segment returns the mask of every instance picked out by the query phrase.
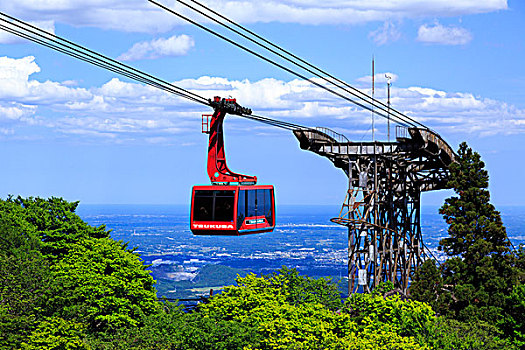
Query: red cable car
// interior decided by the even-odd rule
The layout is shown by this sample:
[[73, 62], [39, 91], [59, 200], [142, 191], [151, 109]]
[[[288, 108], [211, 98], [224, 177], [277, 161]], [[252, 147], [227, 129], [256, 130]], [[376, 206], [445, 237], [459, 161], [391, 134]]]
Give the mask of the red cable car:
[[227, 113], [240, 115], [251, 114], [251, 110], [242, 107], [237, 104], [235, 99], [223, 99], [216, 97], [210, 103], [214, 108], [214, 115], [203, 115], [202, 126], [202, 132], [210, 135], [209, 140], [207, 170], [212, 185], [204, 186], [193, 186], [190, 219], [190, 228], [194, 235], [241, 235], [274, 231], [275, 223], [275, 212], [274, 189], [272, 185], [256, 185], [258, 177], [235, 173], [230, 170], [226, 163], [223, 134], [223, 120]]

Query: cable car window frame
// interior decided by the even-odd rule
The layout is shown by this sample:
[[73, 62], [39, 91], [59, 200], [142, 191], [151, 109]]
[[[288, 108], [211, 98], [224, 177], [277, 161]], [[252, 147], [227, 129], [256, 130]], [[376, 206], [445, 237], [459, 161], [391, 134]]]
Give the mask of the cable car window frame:
[[[202, 222], [234, 222], [235, 214], [235, 200], [236, 190], [195, 190], [193, 201], [193, 221]], [[208, 209], [205, 218], [199, 210], [203, 207], [200, 204], [201, 200], [206, 198], [211, 200], [211, 209], [209, 205], [210, 204], [209, 200], [205, 205], [204, 210]], [[229, 207], [223, 212], [221, 217], [217, 218], [217, 207], [219, 201], [222, 207], [229, 203]]]
[[[263, 189], [257, 189], [256, 192], [256, 199], [257, 197], [256, 204], [256, 209], [257, 217], [259, 217], [265, 215], [265, 210], [264, 212], [265, 206], [265, 190]], [[256, 227], [259, 226], [265, 226], [257, 220]]]
[[264, 189], [264, 200], [264, 215], [267, 221], [270, 226], [273, 226], [273, 215], [274, 217], [273, 210], [273, 191], [270, 189]]

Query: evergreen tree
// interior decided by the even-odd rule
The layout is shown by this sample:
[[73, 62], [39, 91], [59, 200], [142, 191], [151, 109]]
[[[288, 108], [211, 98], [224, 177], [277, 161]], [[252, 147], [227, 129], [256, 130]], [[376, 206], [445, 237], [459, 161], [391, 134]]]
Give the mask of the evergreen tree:
[[490, 202], [489, 177], [479, 154], [468, 147], [466, 143], [462, 143], [459, 148], [455, 163], [450, 166], [450, 174], [449, 185], [457, 194], [447, 199], [439, 211], [449, 226], [448, 231], [449, 236], [440, 241], [440, 248], [450, 257], [441, 267], [438, 275], [435, 267], [425, 263], [415, 276], [411, 290], [412, 297], [418, 300], [429, 302], [438, 313], [463, 321], [473, 322], [484, 321], [497, 326], [508, 336], [516, 337], [516, 321], [523, 327], [512, 308], [517, 302], [516, 297], [522, 289], [515, 287], [522, 284], [524, 276], [523, 266], [524, 258], [513, 250], [499, 213]]
[[449, 237], [441, 240], [440, 244], [445, 253], [451, 257], [443, 266], [444, 285], [452, 286], [453, 294], [451, 309], [461, 321], [474, 318], [492, 322], [498, 322], [504, 310], [506, 296], [510, 294], [513, 287], [517, 282], [518, 272], [515, 266], [515, 255], [511, 254], [510, 245], [500, 214], [490, 202], [490, 194], [488, 190], [489, 177], [479, 154], [468, 147], [466, 143], [461, 143], [458, 153], [457, 162], [450, 166], [450, 185], [458, 195], [447, 199], [440, 209], [440, 213], [449, 225]]
[[450, 293], [443, 293], [448, 289], [443, 286], [443, 278], [440, 270], [434, 260], [428, 259], [416, 270], [410, 288], [410, 296], [419, 301], [424, 302], [432, 306], [433, 310], [440, 315], [445, 315], [449, 314], [449, 306], [451, 299]]
[[463, 256], [465, 263], [480, 263], [486, 257], [495, 254], [503, 254], [508, 253], [510, 244], [499, 213], [490, 202], [490, 194], [488, 190], [489, 180], [488, 172], [484, 169], [485, 165], [479, 154], [468, 147], [466, 143], [461, 143], [458, 153], [457, 163], [451, 164], [449, 184], [459, 196], [448, 198], [440, 209], [440, 213], [449, 225], [448, 233], [451, 237], [443, 239], [440, 243], [446, 254], [450, 256]]

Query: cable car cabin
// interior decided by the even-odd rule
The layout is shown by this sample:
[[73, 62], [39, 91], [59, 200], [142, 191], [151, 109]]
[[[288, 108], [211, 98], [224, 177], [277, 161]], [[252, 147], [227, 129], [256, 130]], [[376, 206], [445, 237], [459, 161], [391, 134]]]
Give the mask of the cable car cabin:
[[250, 185], [246, 186], [238, 185], [213, 185], [209, 186], [194, 186], [192, 190], [191, 223], [189, 224], [194, 235], [239, 235], [260, 233], [273, 231], [275, 224], [275, 214], [274, 189], [272, 185]]
[[213, 100], [209, 100], [209, 105], [215, 109], [213, 115], [202, 115], [202, 132], [209, 135], [207, 166], [207, 171], [212, 185], [204, 186], [193, 186], [190, 219], [190, 228], [194, 235], [227, 235], [234, 236], [274, 231], [275, 221], [274, 188], [270, 185], [256, 185], [258, 177], [232, 172], [227, 165], [224, 145], [223, 130], [223, 120], [227, 113], [239, 115], [250, 115], [252, 110], [239, 106], [234, 98], [223, 99], [217, 96]]

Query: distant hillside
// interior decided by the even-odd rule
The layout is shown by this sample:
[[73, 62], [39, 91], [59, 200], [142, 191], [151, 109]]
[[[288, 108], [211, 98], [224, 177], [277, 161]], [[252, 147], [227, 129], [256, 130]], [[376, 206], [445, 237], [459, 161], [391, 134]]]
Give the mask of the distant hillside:
[[194, 283], [196, 287], [219, 286], [223, 286], [235, 284], [235, 280], [239, 274], [242, 277], [246, 276], [249, 273], [243, 270], [221, 265], [206, 265], [200, 270], [192, 282]]
[[209, 293], [209, 290], [213, 288], [216, 291], [222, 287], [235, 284], [235, 281], [238, 276], [245, 277], [248, 273], [247, 271], [222, 265], [214, 265], [210, 264], [203, 267], [191, 281], [189, 280], [177, 281], [166, 278], [158, 278], [156, 286], [158, 297], [164, 296], [168, 298], [190, 298]]

